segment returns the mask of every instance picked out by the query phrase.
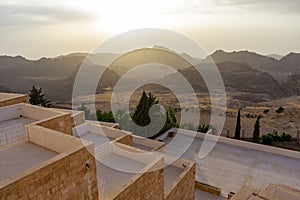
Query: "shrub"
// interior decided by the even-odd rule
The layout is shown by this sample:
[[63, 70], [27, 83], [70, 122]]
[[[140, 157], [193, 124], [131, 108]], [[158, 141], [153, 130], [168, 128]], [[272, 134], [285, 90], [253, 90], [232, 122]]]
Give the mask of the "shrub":
[[272, 134], [270, 134], [262, 136], [262, 143], [266, 145], [271, 145], [273, 142], [273, 138]]
[[197, 132], [206, 133], [207, 133], [209, 129], [209, 125], [208, 124], [204, 124], [201, 126], [200, 124], [198, 127]]
[[109, 112], [103, 112], [100, 110], [99, 109], [96, 113], [97, 119], [99, 121], [106, 122], [115, 123], [114, 117], [112, 112], [111, 111]]
[[292, 136], [289, 134], [285, 134], [287, 133], [283, 132], [280, 137], [281, 137], [282, 141], [287, 141], [288, 142], [292, 141]]
[[272, 134], [273, 138], [274, 143], [275, 142], [279, 142], [283, 141], [281, 136], [278, 135], [276, 131], [275, 134]]
[[282, 106], [280, 107], [276, 110], [277, 113], [281, 113], [285, 110]]
[[273, 141], [274, 142], [284, 142], [284, 141], [288, 142], [292, 141], [292, 136], [290, 134], [286, 134], [284, 131], [281, 135], [276, 134], [278, 133], [276, 131], [275, 134], [271, 134], [271, 133], [268, 134], [263, 136], [262, 139], [262, 143], [267, 145], [271, 145]]
[[265, 114], [269, 113], [269, 109], [266, 109], [262, 112]]
[[197, 132], [206, 133], [210, 130], [212, 130], [212, 134], [214, 134], [216, 130], [215, 126], [214, 128], [213, 125], [208, 124], [204, 124], [201, 126], [200, 124], [198, 127]]

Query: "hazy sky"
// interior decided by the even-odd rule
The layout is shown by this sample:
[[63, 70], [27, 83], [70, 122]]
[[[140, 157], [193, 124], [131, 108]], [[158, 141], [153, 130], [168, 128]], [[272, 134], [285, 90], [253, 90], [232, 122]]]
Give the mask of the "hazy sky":
[[218, 49], [223, 49], [228, 51], [237, 50], [249, 50], [264, 54], [278, 53], [283, 55], [292, 51], [300, 53], [300, 0], [153, 0], [149, 1], [139, 0], [11, 0], [0, 0], [0, 54], [13, 55], [21, 55], [31, 59], [37, 59], [41, 57], [52, 57], [73, 52], [90, 52], [105, 40], [116, 34], [138, 28], [166, 28], [186, 35], [198, 42], [210, 53]]

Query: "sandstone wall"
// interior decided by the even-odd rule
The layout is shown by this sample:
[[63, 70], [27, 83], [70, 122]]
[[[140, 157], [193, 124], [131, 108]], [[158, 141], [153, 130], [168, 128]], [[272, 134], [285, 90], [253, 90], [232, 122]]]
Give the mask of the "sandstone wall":
[[72, 128], [74, 127], [74, 123], [72, 118], [70, 114], [66, 114], [61, 116], [50, 118], [52, 119], [45, 120], [36, 124], [37, 125], [54, 130], [60, 132], [70, 135], [72, 135]]
[[164, 174], [163, 169], [159, 169], [159, 170], [147, 172], [136, 181], [130, 185], [114, 199], [117, 200], [139, 199], [142, 200], [163, 200], [164, 198]]
[[[12, 182], [4, 186], [0, 184], [0, 194], [1, 200], [18, 199], [22, 200], [29, 199], [41, 199], [45, 200], [50, 199], [98, 199], [98, 193], [96, 171], [96, 165], [94, 157], [90, 154], [86, 148], [82, 148], [66, 156], [56, 157], [47, 161], [48, 162], [55, 160], [54, 162], [48, 163], [44, 163], [43, 167], [36, 166], [34, 171], [23, 177], [20, 177], [16, 180], [8, 180]], [[89, 166], [85, 166], [87, 162]]]
[[132, 135], [128, 135], [124, 136], [121, 138], [117, 140], [117, 142], [125, 145], [132, 146], [133, 144], [133, 139]]
[[29, 102], [28, 97], [29, 96], [22, 96], [18, 97], [2, 101], [0, 101], [0, 107], [3, 107], [16, 104], [21, 103], [27, 103]]
[[195, 182], [195, 164], [193, 164], [193, 165], [179, 181], [173, 189], [172, 189], [170, 193], [165, 196], [165, 200], [194, 200]]

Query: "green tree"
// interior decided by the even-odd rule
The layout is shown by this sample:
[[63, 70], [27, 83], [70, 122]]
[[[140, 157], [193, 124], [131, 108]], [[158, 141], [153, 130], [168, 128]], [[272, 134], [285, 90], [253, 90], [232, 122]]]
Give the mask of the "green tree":
[[261, 116], [258, 116], [254, 126], [253, 137], [253, 142], [255, 143], [259, 143], [260, 127], [260, 120]]
[[235, 130], [235, 134], [234, 138], [236, 139], [240, 139], [241, 125], [240, 108], [238, 111], [236, 126]]
[[49, 107], [48, 108], [52, 106], [51, 101], [49, 101], [46, 97], [45, 99], [45, 95], [42, 91], [42, 88], [37, 89], [34, 85], [33, 86], [29, 93], [29, 101], [32, 105], [36, 105], [45, 107]]
[[152, 106], [159, 103], [158, 99], [157, 101], [155, 96], [150, 93], [149, 92], [148, 96], [144, 90], [141, 98], [135, 111], [132, 115], [132, 119], [134, 123], [142, 127], [147, 126], [151, 121], [149, 114], [149, 111]]

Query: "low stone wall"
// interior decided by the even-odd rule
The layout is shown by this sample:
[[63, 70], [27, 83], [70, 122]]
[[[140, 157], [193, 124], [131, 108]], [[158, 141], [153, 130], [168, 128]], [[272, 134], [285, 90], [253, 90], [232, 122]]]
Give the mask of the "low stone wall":
[[162, 168], [160, 168], [156, 170], [150, 170], [139, 177], [136, 181], [131, 184], [130, 184], [113, 200], [124, 200], [131, 199], [152, 200], [163, 200], [164, 198], [164, 172]]
[[66, 114], [59, 116], [55, 117], [45, 120], [38, 122], [35, 124], [46, 128], [47, 128], [70, 135], [72, 135], [72, 130], [74, 126], [73, 120], [71, 116], [71, 114]]
[[18, 199], [44, 199], [98, 199], [98, 192], [96, 170], [96, 165], [94, 157], [89, 152], [86, 148], [80, 148], [68, 154], [61, 154], [47, 161], [27, 170], [16, 176], [1, 183], [0, 188], [0, 194], [1, 200]]
[[174, 184], [174, 187], [167, 193], [169, 194], [165, 194], [165, 200], [194, 200], [195, 182], [195, 163], [191, 162], [190, 163], [188, 166], [187, 165], [185, 171], [183, 172]]
[[165, 144], [162, 142], [161, 142], [154, 140], [142, 137], [137, 136], [133, 136], [133, 143], [136, 144], [141, 145], [147, 147], [153, 151], [159, 151], [159, 150], [163, 152], [164, 152], [165, 148]]
[[195, 182], [195, 189], [197, 189], [208, 193], [218, 196], [222, 195], [221, 194], [221, 189], [216, 187], [211, 186], [207, 184], [196, 181]]
[[126, 135], [121, 138], [116, 140], [116, 142], [126, 145], [131, 146], [133, 145], [133, 139], [132, 135]]
[[1, 101], [0, 102], [0, 107], [3, 107], [12, 105], [20, 103], [29, 103], [28, 96], [26, 95], [22, 95], [24, 96], [14, 97], [14, 98]]

